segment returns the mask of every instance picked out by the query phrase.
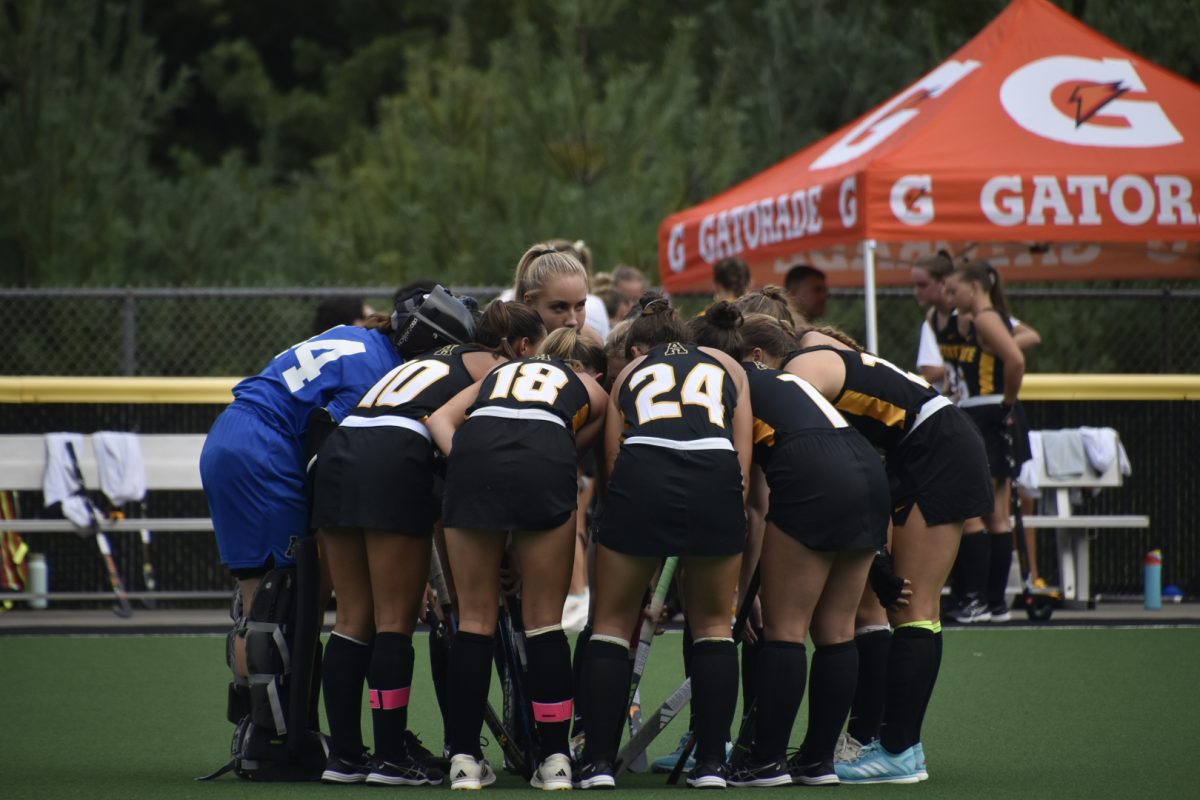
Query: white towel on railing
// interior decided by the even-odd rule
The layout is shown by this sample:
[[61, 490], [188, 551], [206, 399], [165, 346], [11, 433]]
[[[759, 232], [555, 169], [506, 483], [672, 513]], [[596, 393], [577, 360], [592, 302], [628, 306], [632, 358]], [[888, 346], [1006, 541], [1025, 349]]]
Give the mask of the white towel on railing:
[[147, 478], [139, 437], [134, 433], [102, 431], [94, 434], [93, 441], [101, 489], [114, 506], [121, 506], [130, 501], [141, 500], [146, 496]]
[[70, 443], [78, 456], [83, 444], [83, 435], [78, 433], [47, 433], [46, 438], [46, 463], [43, 482], [44, 505], [48, 507], [56, 503], [61, 503], [63, 516], [82, 529], [91, 525], [91, 509], [89, 501], [83, 493], [83, 488], [67, 447]]
[[1030, 491], [1039, 489], [1040, 477], [1044, 468], [1044, 456], [1041, 432], [1032, 430], [1027, 433], [1031, 457], [1028, 461], [1023, 462], [1018, 480], [1022, 487]]
[[1043, 430], [1042, 440], [1046, 474], [1052, 478], [1065, 478], [1078, 477], [1085, 474], [1087, 466], [1082, 438], [1078, 430]]
[[1080, 427], [1079, 431], [1088, 462], [1097, 472], [1102, 474], [1108, 470], [1116, 459], [1121, 476], [1131, 476], [1131, 465], [1124, 447], [1120, 441], [1117, 432], [1111, 427], [1098, 428], [1090, 427]]

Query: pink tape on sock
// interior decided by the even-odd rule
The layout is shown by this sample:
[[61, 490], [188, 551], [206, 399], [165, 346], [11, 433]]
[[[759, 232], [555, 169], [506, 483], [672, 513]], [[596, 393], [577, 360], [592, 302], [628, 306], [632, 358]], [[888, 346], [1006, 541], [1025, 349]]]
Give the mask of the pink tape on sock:
[[534, 718], [536, 722], [546, 722], [553, 723], [570, 721], [573, 717], [573, 698], [557, 703], [544, 703], [532, 702]]
[[406, 707], [410, 700], [411, 686], [402, 689], [386, 690], [370, 690], [370, 707], [374, 709], [391, 710]]

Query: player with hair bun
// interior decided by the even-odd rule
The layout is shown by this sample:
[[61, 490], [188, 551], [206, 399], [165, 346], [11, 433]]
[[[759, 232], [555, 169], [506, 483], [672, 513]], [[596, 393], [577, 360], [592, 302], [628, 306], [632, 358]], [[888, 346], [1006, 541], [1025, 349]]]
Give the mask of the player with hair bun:
[[541, 354], [512, 359], [457, 395], [429, 418], [429, 428], [438, 446], [448, 456], [443, 518], [450, 566], [458, 592], [459, 630], [450, 649], [448, 723], [451, 789], [477, 789], [494, 782], [496, 776], [482, 754], [479, 739], [489, 685], [500, 594], [500, 573], [509, 531], [523, 576], [521, 614], [526, 633], [529, 696], [532, 701], [539, 761], [530, 783], [540, 789], [570, 789], [572, 773], [567, 744], [573, 705], [570, 647], [560, 621], [569, 585], [575, 545], [576, 451], [587, 447], [602, 429], [607, 396], [591, 376], [577, 373], [560, 358]]
[[[738, 668], [728, 605], [736, 585], [745, 538], [744, 479], [750, 461], [751, 417], [745, 375], [735, 360], [719, 350], [692, 344], [687, 330], [665, 298], [644, 295], [640, 314], [630, 325], [626, 354], [631, 360], [615, 381], [605, 433], [606, 455], [611, 480], [597, 536], [593, 633], [585, 657], [583, 692], [587, 699], [587, 734], [578, 785], [585, 789], [614, 787], [615, 748], [625, 713], [629, 675], [629, 643], [637, 623], [644, 591], [662, 556], [680, 555], [685, 568], [684, 589], [691, 629], [696, 639], [691, 667], [697, 739], [697, 765], [687, 779], [693, 787], [725, 787], [725, 747], [736, 704]], [[742, 315], [722, 300], [707, 311], [706, 320], [735, 341]]]

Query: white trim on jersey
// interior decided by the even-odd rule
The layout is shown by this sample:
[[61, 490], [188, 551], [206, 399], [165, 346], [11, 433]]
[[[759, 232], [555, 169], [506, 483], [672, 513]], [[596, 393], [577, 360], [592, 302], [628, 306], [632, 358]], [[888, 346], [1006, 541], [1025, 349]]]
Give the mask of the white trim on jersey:
[[624, 444], [641, 444], [680, 450], [728, 450], [733, 451], [735, 448], [730, 440], [720, 437], [710, 437], [691, 440], [676, 440], [659, 437], [647, 436], [632, 436], [624, 439]]

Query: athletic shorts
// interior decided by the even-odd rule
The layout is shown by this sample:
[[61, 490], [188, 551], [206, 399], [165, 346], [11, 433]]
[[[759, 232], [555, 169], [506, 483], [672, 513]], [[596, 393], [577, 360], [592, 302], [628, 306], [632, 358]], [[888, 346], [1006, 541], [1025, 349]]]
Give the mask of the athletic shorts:
[[399, 427], [353, 427], [340, 426], [326, 441], [315, 464], [314, 495], [312, 527], [319, 529], [346, 527], [389, 531], [416, 536], [431, 536], [438, 510], [434, 502], [432, 445], [417, 432]]
[[299, 442], [285, 436], [252, 411], [235, 403], [222, 412], [207, 435], [200, 459], [202, 485], [207, 497], [222, 562], [232, 570], [251, 570], [273, 562], [278, 568], [293, 565], [292, 542], [309, 534], [304, 452]]
[[577, 471], [575, 439], [566, 427], [548, 421], [508, 419], [487, 416], [470, 418], [456, 431], [447, 464], [442, 520], [446, 527], [503, 530], [537, 531], [555, 528], [566, 522], [577, 507]]
[[770, 496], [767, 520], [810, 549], [823, 551], [876, 550], [886, 542], [889, 508], [888, 478], [880, 455], [861, 434], [851, 428], [798, 433], [777, 444], [765, 470]]
[[612, 550], [633, 556], [725, 556], [740, 553], [745, 546], [746, 522], [742, 491], [742, 478], [737, 455], [731, 450], [681, 450], [645, 444], [623, 444], [616, 461], [598, 527], [597, 542]]
[[1010, 479], [1018, 474], [1014, 444], [1016, 433], [1016, 425], [1003, 425], [1004, 410], [1000, 404], [971, 405], [961, 409], [975, 425], [982, 438], [985, 448], [989, 472], [992, 477], [998, 479]]
[[983, 440], [977, 428], [960, 408], [948, 406], [931, 415], [908, 435], [889, 455], [886, 462], [892, 487], [892, 520], [897, 526], [905, 523], [914, 504], [918, 505], [929, 526], [961, 521], [991, 513], [994, 508], [993, 487]]

